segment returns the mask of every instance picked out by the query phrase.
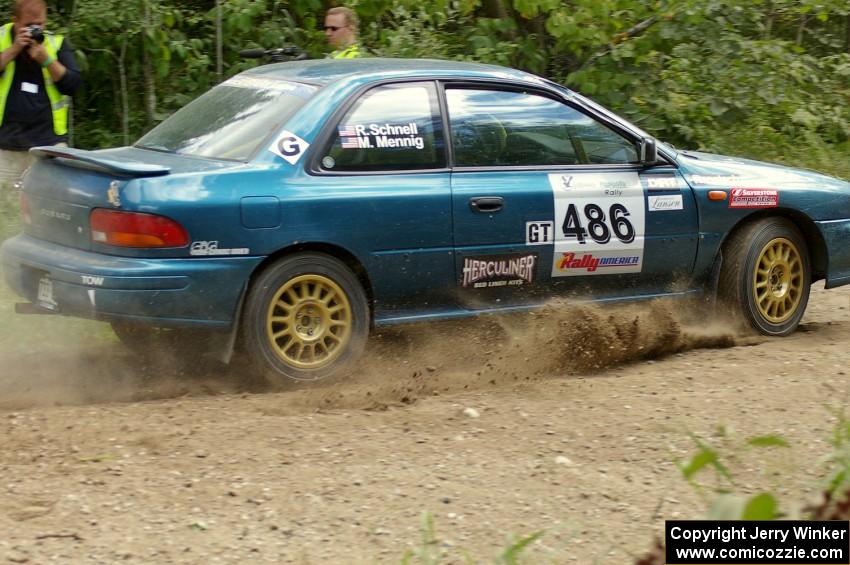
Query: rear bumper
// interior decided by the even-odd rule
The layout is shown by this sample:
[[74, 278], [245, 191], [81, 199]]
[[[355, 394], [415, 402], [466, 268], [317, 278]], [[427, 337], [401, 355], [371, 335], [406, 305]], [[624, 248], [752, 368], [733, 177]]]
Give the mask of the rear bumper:
[[116, 257], [79, 250], [36, 239], [26, 235], [19, 235], [3, 243], [0, 254], [4, 279], [14, 291], [32, 303], [44, 306], [44, 300], [39, 300], [39, 284], [52, 290], [50, 308], [58, 313], [107, 321], [136, 321], [159, 326], [197, 326], [221, 330], [230, 329], [238, 304], [253, 270], [262, 261], [263, 257], [238, 257], [171, 259], [148, 259]]

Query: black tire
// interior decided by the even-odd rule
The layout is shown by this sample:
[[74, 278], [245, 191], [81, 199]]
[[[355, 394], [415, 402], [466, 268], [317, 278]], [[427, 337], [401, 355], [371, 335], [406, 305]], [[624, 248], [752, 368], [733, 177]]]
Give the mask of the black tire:
[[255, 365], [271, 378], [300, 381], [313, 381], [343, 372], [359, 358], [366, 344], [370, 325], [370, 312], [365, 292], [357, 277], [346, 265], [331, 256], [322, 253], [306, 252], [281, 259], [264, 270], [254, 282], [249, 290], [245, 304], [242, 328], [243, 345]]
[[778, 216], [757, 220], [738, 229], [724, 245], [718, 292], [718, 297], [728, 313], [739, 318], [764, 335], [777, 336], [786, 336], [796, 329], [806, 309], [811, 285], [811, 271], [808, 245], [800, 230], [789, 220]]

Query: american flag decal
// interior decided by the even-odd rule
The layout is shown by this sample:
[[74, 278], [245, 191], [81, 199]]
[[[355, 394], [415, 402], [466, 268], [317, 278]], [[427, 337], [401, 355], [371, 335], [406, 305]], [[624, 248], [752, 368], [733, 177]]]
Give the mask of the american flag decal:
[[354, 127], [349, 125], [344, 126], [338, 126], [338, 132], [341, 137], [356, 137], [356, 133]]
[[344, 149], [359, 148], [359, 143], [357, 137], [343, 137], [341, 141], [341, 147]]

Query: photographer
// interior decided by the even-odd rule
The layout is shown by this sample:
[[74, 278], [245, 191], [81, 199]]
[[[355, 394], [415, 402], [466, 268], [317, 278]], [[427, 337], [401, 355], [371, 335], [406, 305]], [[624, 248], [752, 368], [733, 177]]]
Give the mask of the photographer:
[[12, 22], [0, 27], [0, 183], [16, 180], [31, 162], [27, 151], [33, 146], [65, 144], [67, 140], [70, 96], [81, 86], [81, 77], [68, 42], [61, 36], [46, 32], [47, 8], [44, 0], [15, 0]]

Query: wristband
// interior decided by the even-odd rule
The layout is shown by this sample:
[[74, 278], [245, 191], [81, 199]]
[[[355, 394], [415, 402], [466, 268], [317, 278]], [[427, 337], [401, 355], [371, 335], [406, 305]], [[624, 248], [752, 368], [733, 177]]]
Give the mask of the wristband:
[[49, 66], [51, 64], [57, 60], [52, 56], [48, 55], [48, 57], [42, 64], [41, 62], [41, 66], [45, 68]]

